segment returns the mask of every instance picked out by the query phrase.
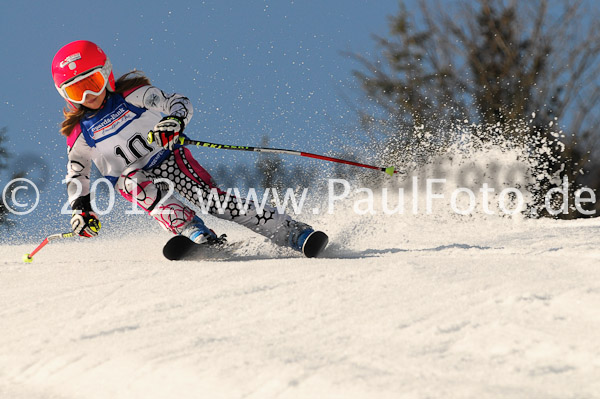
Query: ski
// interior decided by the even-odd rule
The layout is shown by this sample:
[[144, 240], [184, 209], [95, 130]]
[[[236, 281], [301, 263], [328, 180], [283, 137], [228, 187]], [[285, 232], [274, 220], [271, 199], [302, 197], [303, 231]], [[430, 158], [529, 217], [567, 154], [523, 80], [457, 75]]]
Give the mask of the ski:
[[327, 245], [329, 240], [327, 235], [321, 231], [314, 231], [307, 237], [302, 247], [302, 251], [305, 256], [309, 258], [317, 257], [325, 248]]
[[223, 247], [226, 242], [226, 235], [224, 234], [219, 237], [207, 241], [201, 244], [197, 244], [186, 237], [181, 235], [178, 235], [169, 239], [163, 248], [163, 255], [169, 260], [181, 260], [191, 255], [196, 253], [196, 249], [201, 251], [208, 250], [215, 248]]
[[[185, 236], [179, 235], [173, 237], [163, 246], [163, 255], [169, 260], [182, 260], [187, 258], [200, 259], [213, 259], [218, 258], [231, 252], [235, 246], [232, 247], [228, 245], [225, 233], [219, 237], [214, 239], [210, 239], [203, 244], [197, 244]], [[302, 247], [301, 252], [308, 258], [318, 257], [323, 251], [327, 245], [329, 240], [327, 235], [320, 231], [313, 231], [306, 239]]]

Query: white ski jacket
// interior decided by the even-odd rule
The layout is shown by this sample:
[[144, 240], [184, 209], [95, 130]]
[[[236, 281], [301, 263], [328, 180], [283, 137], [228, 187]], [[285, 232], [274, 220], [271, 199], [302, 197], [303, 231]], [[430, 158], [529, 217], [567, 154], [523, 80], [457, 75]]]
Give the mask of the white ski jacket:
[[92, 163], [96, 165], [100, 173], [114, 185], [124, 170], [141, 169], [149, 169], [161, 163], [171, 152], [161, 147], [147, 143], [147, 135], [164, 115], [174, 115], [182, 118], [186, 126], [192, 117], [193, 109], [189, 99], [179, 94], [168, 95], [154, 86], [143, 86], [122, 94], [108, 92], [105, 104], [98, 110], [88, 112], [67, 138], [68, 156], [67, 190], [70, 205], [78, 198], [90, 194], [90, 178]]

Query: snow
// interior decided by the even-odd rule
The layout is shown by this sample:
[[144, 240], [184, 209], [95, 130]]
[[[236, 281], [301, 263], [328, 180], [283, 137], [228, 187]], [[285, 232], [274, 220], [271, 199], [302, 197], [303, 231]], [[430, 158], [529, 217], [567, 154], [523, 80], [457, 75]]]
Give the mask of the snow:
[[323, 258], [305, 259], [288, 250], [275, 247], [263, 239], [232, 224], [209, 219], [210, 224], [229, 235], [230, 241], [240, 243], [230, 258], [201, 261], [168, 262], [159, 253], [167, 233], [151, 232], [141, 237], [109, 234], [91, 241], [75, 238], [51, 243], [37, 254], [32, 264], [21, 263], [21, 257], [38, 244], [0, 246], [0, 288], [2, 333], [0, 337], [0, 397], [5, 398], [518, 398], [600, 398], [600, 233], [599, 219], [567, 221], [522, 219], [493, 216], [476, 218], [433, 215], [336, 215], [322, 216], [316, 226], [329, 232], [332, 243]]

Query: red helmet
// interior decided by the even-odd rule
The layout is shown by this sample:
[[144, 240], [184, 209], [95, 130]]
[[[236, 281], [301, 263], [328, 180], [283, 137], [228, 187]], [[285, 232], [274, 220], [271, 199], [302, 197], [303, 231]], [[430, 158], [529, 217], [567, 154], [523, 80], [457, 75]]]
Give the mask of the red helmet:
[[86, 94], [90, 93], [96, 95], [100, 94], [105, 88], [111, 91], [115, 91], [115, 82], [110, 61], [101, 48], [92, 42], [83, 40], [79, 40], [70, 43], [62, 47], [55, 55], [52, 62], [52, 74], [55, 85], [61, 96], [71, 103], [72, 102], [80, 104], [84, 102]]

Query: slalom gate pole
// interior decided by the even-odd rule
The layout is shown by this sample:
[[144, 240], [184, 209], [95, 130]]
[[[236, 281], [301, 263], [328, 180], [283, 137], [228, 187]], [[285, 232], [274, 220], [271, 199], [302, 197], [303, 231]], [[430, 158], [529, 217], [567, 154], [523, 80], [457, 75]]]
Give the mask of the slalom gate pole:
[[405, 172], [396, 170], [395, 167], [379, 167], [337, 158], [327, 156], [292, 150], [271, 148], [261, 147], [243, 146], [220, 144], [188, 139], [181, 137], [180, 140], [182, 145], [192, 145], [200, 147], [229, 150], [256, 152], [294, 155], [318, 159], [326, 161], [345, 164], [382, 171], [393, 177], [394, 173], [405, 174]]
[[46, 245], [50, 242], [59, 239], [65, 238], [69, 238], [74, 236], [74, 232], [70, 232], [66, 233], [59, 233], [53, 234], [47, 237], [30, 253], [23, 255], [23, 262], [29, 263], [33, 261], [33, 256], [39, 251]]

